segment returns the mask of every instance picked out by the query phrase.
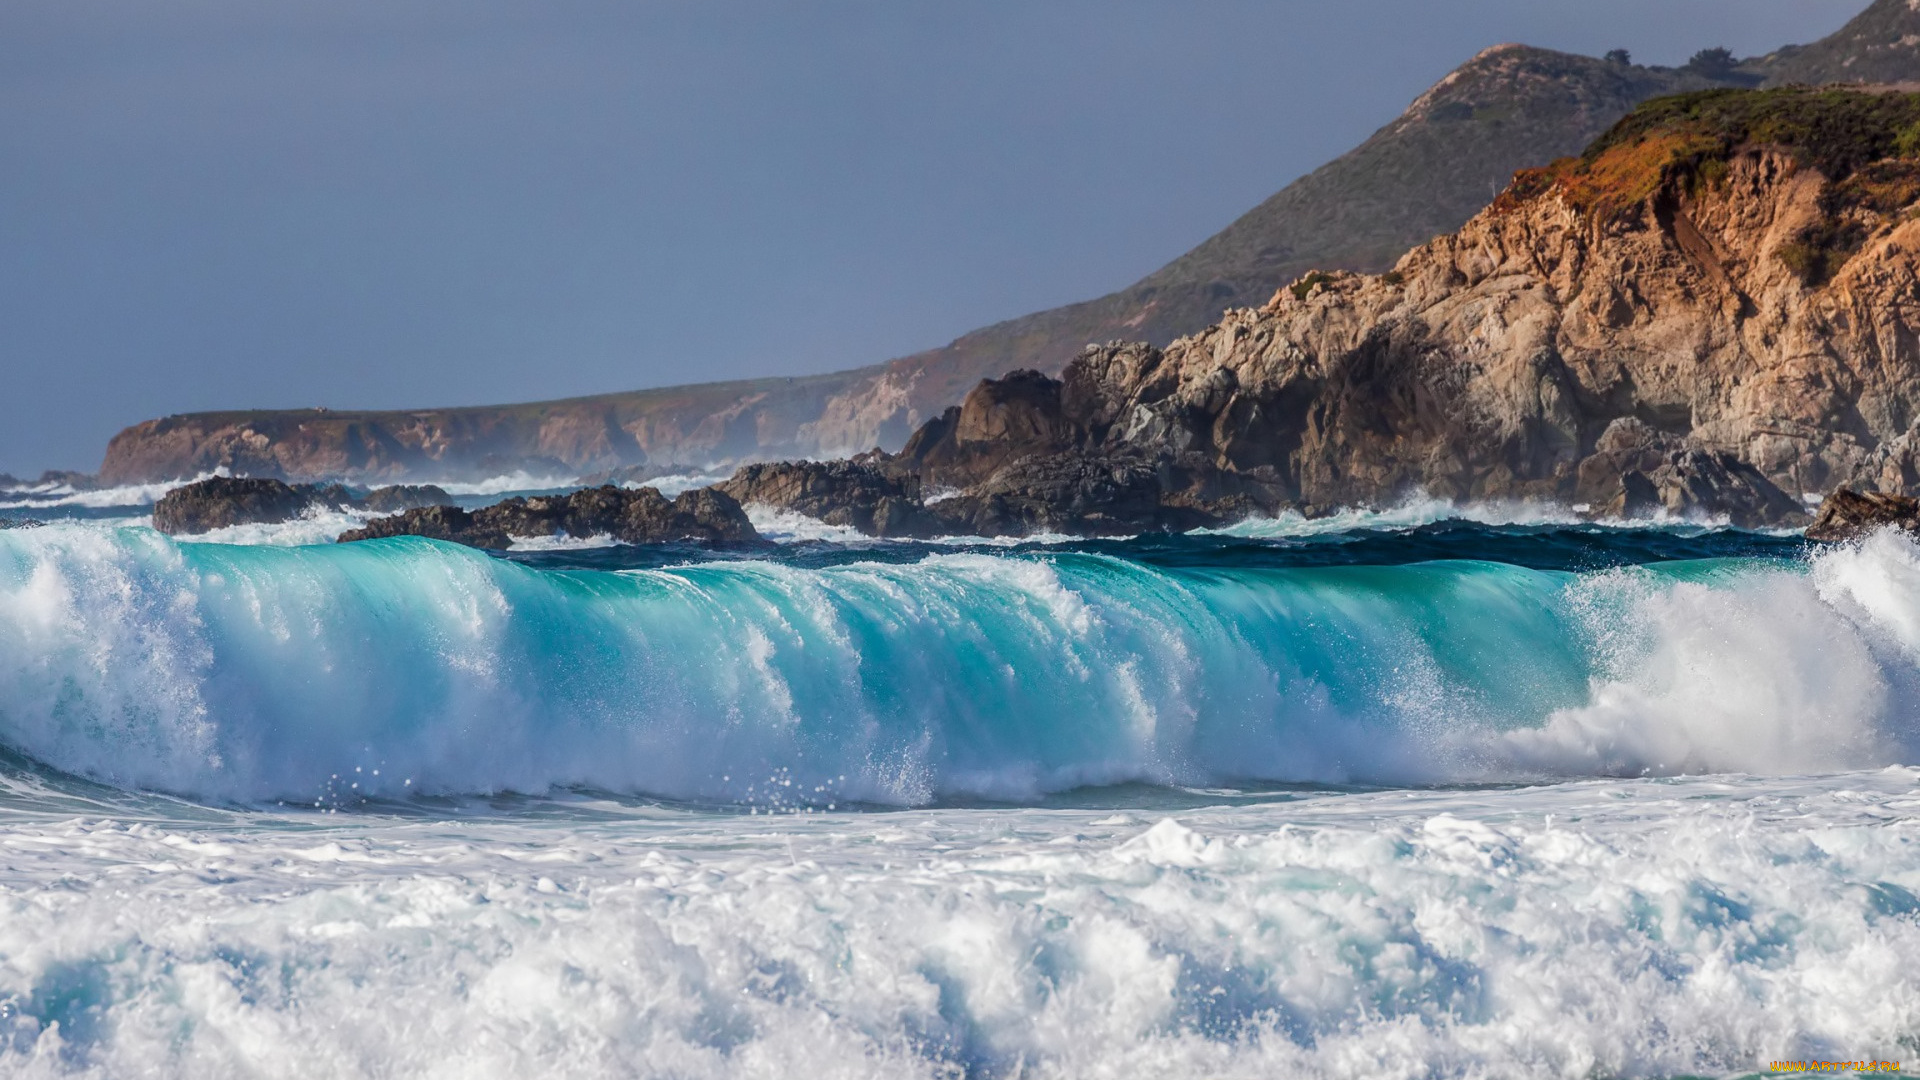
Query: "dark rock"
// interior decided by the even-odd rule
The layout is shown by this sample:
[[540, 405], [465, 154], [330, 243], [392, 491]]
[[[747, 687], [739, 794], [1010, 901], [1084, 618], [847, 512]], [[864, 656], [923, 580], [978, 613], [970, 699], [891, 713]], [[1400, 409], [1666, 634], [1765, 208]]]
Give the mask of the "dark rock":
[[1070, 451], [1084, 442], [1085, 430], [1066, 415], [1062, 406], [1062, 383], [1036, 371], [1024, 370], [980, 382], [957, 408], [951, 408], [912, 436], [898, 458], [930, 488], [963, 489], [985, 481], [1001, 468], [1019, 459]]
[[1598, 509], [1599, 516], [1624, 519], [1652, 518], [1663, 511], [1681, 517], [1724, 517], [1737, 527], [1791, 526], [1806, 521], [1800, 505], [1756, 469], [1731, 455], [1711, 452], [1690, 444], [1684, 437], [1659, 430], [1636, 416], [1613, 419], [1597, 440], [1594, 453], [1580, 462], [1576, 471], [1576, 497]]
[[1136, 534], [1143, 531], [1180, 530], [1217, 523], [1218, 518], [1193, 501], [1169, 499], [1163, 485], [1160, 463], [1136, 456], [1113, 456], [1075, 451], [1022, 458], [996, 471], [987, 481], [929, 507], [947, 525], [946, 532], [987, 536], [1015, 536], [1043, 532], [1088, 536]]
[[[1270, 465], [1239, 472], [1220, 469], [1206, 454], [1169, 447], [1142, 450], [1123, 445], [1103, 449], [1091, 448], [1109, 422], [1100, 382], [1075, 367], [1065, 383], [1028, 370], [978, 384], [960, 407], [950, 409], [915, 432], [899, 456], [874, 452], [849, 461], [777, 463], [744, 467], [720, 488], [741, 501], [790, 510], [875, 536], [924, 538], [941, 535], [1019, 536], [1042, 532], [1093, 536], [1184, 529], [1226, 522], [1285, 505], [1288, 486]], [[1144, 346], [1121, 349], [1132, 358], [1159, 354]]]
[[[196, 534], [241, 524], [284, 522], [302, 515], [324, 497], [320, 489], [293, 487], [280, 480], [257, 478], [215, 477], [176, 488], [166, 493], [155, 505], [153, 514], [154, 528], [170, 535]], [[347, 497], [343, 488], [339, 490], [342, 503]]]
[[889, 473], [883, 466], [892, 459], [879, 455], [859, 459], [827, 462], [780, 462], [744, 466], [729, 480], [714, 487], [743, 504], [757, 504], [800, 513], [834, 526], [851, 527], [873, 537], [929, 537], [942, 532], [942, 522], [921, 503], [919, 478], [912, 474]]
[[344, 532], [337, 538], [340, 543], [405, 536], [416, 536], [464, 544], [468, 546], [493, 550], [503, 550], [511, 546], [513, 538], [499, 528], [478, 524], [474, 513], [455, 506], [430, 506], [411, 509], [396, 515], [373, 519], [361, 528]]
[[43, 527], [46, 523], [36, 519], [26, 518], [10, 518], [0, 517], [0, 530], [17, 529], [26, 529]]
[[445, 491], [433, 485], [407, 485], [379, 488], [362, 497], [343, 485], [290, 485], [278, 479], [260, 478], [216, 477], [175, 488], [164, 495], [154, 506], [154, 528], [171, 535], [197, 534], [241, 524], [271, 524], [291, 520], [314, 510], [364, 509], [376, 512], [391, 512], [425, 506], [450, 504], [452, 500]]
[[654, 488], [631, 490], [610, 486], [585, 489], [562, 496], [518, 497], [472, 512], [452, 507], [419, 508], [369, 522], [365, 527], [342, 533], [340, 543], [413, 534], [496, 550], [508, 548], [514, 539], [564, 535], [583, 538], [604, 535], [629, 544], [688, 541], [716, 544], [751, 544], [763, 542], [736, 501], [726, 493], [710, 489], [691, 490], [670, 501]]
[[395, 485], [375, 489], [357, 501], [357, 508], [374, 513], [389, 514], [416, 508], [453, 505], [453, 499], [445, 490], [435, 485]]
[[737, 501], [727, 494], [710, 488], [687, 490], [669, 504], [654, 488], [642, 488], [636, 495], [641, 496], [627, 511], [627, 532], [619, 535], [629, 543], [656, 542], [679, 539], [697, 540], [709, 543], [742, 545], [764, 543]]
[[1607, 518], [1629, 520], [1655, 517], [1664, 507], [1659, 490], [1646, 474], [1638, 470], [1630, 470], [1619, 477], [1620, 493], [1606, 505], [1600, 516]]
[[1920, 533], [1920, 499], [1874, 492], [1859, 492], [1843, 487], [1834, 491], [1824, 499], [1806, 533], [1808, 540], [1834, 542], [1853, 540], [1889, 526], [1911, 533]]

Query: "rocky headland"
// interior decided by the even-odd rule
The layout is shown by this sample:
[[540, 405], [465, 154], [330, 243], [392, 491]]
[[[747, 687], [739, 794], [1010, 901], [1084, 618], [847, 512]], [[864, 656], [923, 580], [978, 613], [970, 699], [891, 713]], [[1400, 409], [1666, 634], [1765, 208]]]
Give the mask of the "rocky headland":
[[1637, 110], [1578, 157], [1519, 174], [1505, 193], [1460, 231], [1415, 248], [1382, 275], [1315, 272], [1165, 349], [1140, 342], [1089, 347], [1057, 378], [1029, 370], [981, 383], [959, 404], [918, 428], [899, 453], [749, 466], [713, 490], [730, 501], [791, 509], [878, 536], [1112, 534], [1216, 524], [1255, 514], [1386, 504], [1415, 493], [1462, 500], [1543, 500], [1613, 516], [1684, 515], [1724, 518], [1743, 526], [1806, 525], [1808, 503], [1841, 487], [1904, 493], [1920, 480], [1920, 94], [1793, 87], [1774, 91], [1714, 91], [1659, 100]]
[[1312, 270], [1378, 273], [1390, 269], [1408, 248], [1459, 228], [1518, 170], [1577, 152], [1638, 104], [1653, 97], [1715, 86], [1920, 79], [1920, 11], [1907, 0], [1879, 0], [1828, 39], [1743, 61], [1709, 49], [1679, 68], [1653, 67], [1508, 44], [1486, 50], [1447, 76], [1355, 150], [1294, 182], [1161, 270], [1110, 295], [985, 327], [938, 348], [873, 366], [813, 377], [760, 379], [493, 407], [398, 410], [259, 410], [186, 414], [137, 423], [111, 440], [99, 477], [103, 485], [161, 482], [217, 471], [295, 481], [343, 480], [366, 484], [412, 479], [478, 478], [517, 471], [552, 477], [603, 475], [641, 481], [668, 473], [786, 457], [838, 457], [875, 446], [897, 450], [917, 428], [960, 401], [978, 380], [1026, 367], [1057, 376], [1088, 342], [1118, 339], [1165, 346], [1218, 322], [1229, 309], [1263, 305], [1276, 290]]

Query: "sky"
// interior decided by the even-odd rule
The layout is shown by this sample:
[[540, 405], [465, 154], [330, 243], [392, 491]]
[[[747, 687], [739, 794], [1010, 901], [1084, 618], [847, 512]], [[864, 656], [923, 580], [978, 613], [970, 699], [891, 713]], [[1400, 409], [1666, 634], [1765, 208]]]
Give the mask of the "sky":
[[1750, 55], [1831, 33], [1867, 0], [816, 0], [313, 0], [7, 0], [0, 24], [0, 471], [93, 470], [114, 431], [150, 416], [225, 408], [442, 406], [532, 400], [729, 378], [848, 369], [937, 346], [981, 325], [1120, 289], [1181, 254], [1287, 183], [1359, 143], [1444, 74], [1486, 46], [1510, 40], [1593, 55], [1624, 46], [1642, 63], [1678, 64], [1708, 45]]

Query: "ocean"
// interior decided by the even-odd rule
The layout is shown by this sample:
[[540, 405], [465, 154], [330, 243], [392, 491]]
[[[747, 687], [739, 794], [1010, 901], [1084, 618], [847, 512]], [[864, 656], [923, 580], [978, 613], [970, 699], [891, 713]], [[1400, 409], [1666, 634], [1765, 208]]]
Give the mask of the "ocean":
[[1207, 534], [1100, 540], [890, 542], [756, 511], [772, 551], [627, 548], [584, 537], [497, 555], [414, 538], [333, 546], [346, 515], [171, 540], [145, 526], [144, 493], [48, 492], [0, 510], [49, 523], [0, 531], [0, 1075], [24, 1077], [1662, 1077], [1766, 1075], [1776, 1061], [1915, 1061], [1920, 1032], [1920, 546], [1889, 532], [1843, 548], [1692, 522], [1594, 524], [1552, 509], [1422, 503], [1322, 520], [1274, 519]]

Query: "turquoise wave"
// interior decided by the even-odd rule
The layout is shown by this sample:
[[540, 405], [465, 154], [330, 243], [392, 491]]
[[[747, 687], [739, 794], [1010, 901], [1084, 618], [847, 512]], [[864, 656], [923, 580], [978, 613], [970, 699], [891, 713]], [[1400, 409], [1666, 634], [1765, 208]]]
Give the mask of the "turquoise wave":
[[0, 535], [0, 743], [47, 766], [128, 787], [245, 802], [545, 790], [560, 787], [785, 806], [859, 802], [910, 805], [960, 797], [1023, 801], [1075, 787], [1126, 782], [1438, 783], [1715, 770], [1788, 772], [1909, 760], [1917, 653], [1902, 620], [1920, 615], [1920, 551], [1891, 536], [1805, 564], [1730, 559], [1577, 575], [1466, 561], [1388, 567], [1167, 569], [1086, 552], [933, 555], [916, 562], [807, 568], [773, 562], [720, 562], [627, 572], [540, 569], [421, 539], [299, 549], [175, 543], [148, 530], [57, 526]]

